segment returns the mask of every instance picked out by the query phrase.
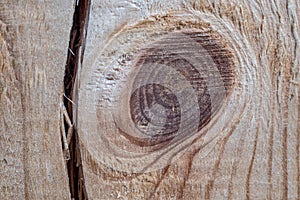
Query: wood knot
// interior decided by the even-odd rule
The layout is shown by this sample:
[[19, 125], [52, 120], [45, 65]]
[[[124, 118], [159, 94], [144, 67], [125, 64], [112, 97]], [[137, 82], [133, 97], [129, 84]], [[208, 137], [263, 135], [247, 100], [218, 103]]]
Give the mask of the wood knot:
[[168, 34], [158, 40], [145, 49], [141, 50], [135, 61], [133, 75], [128, 77], [132, 80], [130, 85], [131, 91], [125, 91], [130, 93], [129, 103], [130, 111], [130, 116], [135, 126], [136, 130], [145, 136], [142, 140], [137, 137], [128, 137], [129, 133], [125, 134], [121, 131], [131, 142], [144, 146], [156, 145], [159, 143], [169, 141], [176, 138], [179, 139], [199, 131], [207, 124], [216, 113], [229, 93], [234, 84], [234, 71], [232, 58], [232, 54], [213, 32], [209, 31], [193, 30], [188, 30], [184, 31], [176, 31]]
[[95, 159], [107, 167], [125, 172], [129, 170], [136, 172], [146, 171], [164, 167], [184, 153], [184, 149], [191, 145], [195, 140], [204, 136], [215, 137], [215, 135], [209, 136], [206, 132], [212, 122], [218, 119], [220, 109], [228, 99], [235, 85], [235, 61], [233, 52], [223, 37], [208, 24], [190, 14], [169, 16], [161, 18], [150, 18], [132, 26], [127, 27], [112, 35], [108, 43], [91, 69], [91, 73], [84, 78], [81, 83], [83, 88], [80, 95], [81, 105], [78, 112], [84, 113], [85, 118], [81, 118], [81, 135], [83, 143]]

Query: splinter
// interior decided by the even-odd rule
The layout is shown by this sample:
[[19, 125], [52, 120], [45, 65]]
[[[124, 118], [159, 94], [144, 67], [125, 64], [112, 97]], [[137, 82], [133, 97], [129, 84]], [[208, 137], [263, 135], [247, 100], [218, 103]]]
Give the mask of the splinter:
[[[64, 152], [65, 158], [67, 160], [71, 159], [70, 158], [69, 146], [70, 144], [73, 132], [73, 125], [71, 121], [67, 111], [66, 108], [62, 102], [61, 107], [61, 131], [64, 148]], [[67, 123], [69, 127], [66, 136], [65, 126], [65, 122]]]

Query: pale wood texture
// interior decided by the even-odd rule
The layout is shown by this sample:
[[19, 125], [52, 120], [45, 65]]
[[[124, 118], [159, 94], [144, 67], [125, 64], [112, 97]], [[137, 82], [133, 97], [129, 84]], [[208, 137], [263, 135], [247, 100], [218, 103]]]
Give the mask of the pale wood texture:
[[48, 1], [31, 1], [5, 0], [0, 2], [0, 199], [70, 199], [68, 181], [64, 158], [62, 151], [60, 131], [60, 103], [63, 90], [63, 81], [69, 38], [69, 32], [72, 24], [73, 2], [68, 0]]
[[[300, 3], [296, 0], [282, 1], [277, 0], [225, 1], [215, 0], [187, 1], [141, 1], [137, 0], [127, 1], [102, 1], [96, 0], [92, 2], [85, 56], [79, 77], [78, 126], [87, 194], [90, 199], [240, 199], [300, 199], [300, 164], [299, 155], [300, 133], [300, 99], [299, 24]], [[154, 158], [150, 155], [134, 160], [138, 152], [133, 148], [118, 152], [113, 156], [116, 145], [121, 149], [123, 144], [113, 144], [124, 136], [116, 136], [113, 118], [117, 109], [119, 119], [129, 117], [126, 109], [119, 111], [120, 89], [130, 91], [130, 88], [121, 88], [130, 81], [129, 73], [135, 70], [130, 60], [136, 56], [135, 52], [151, 43], [164, 33], [178, 29], [194, 28], [200, 23], [218, 33], [228, 44], [234, 56], [236, 75], [236, 82], [227, 100], [222, 104], [222, 108], [200, 132], [195, 142], [183, 141], [188, 148], [181, 152], [175, 152], [171, 160], [164, 159], [165, 154], [150, 167], [145, 163]], [[124, 109], [129, 104], [122, 104]], [[125, 144], [130, 148], [130, 144]]]
[[[77, 123], [86, 189], [89, 199], [300, 199], [300, 121], [299, 0], [285, 1], [229, 1], [208, 0], [194, 1], [190, 0], [158, 1], [102, 1], [96, 0], [92, 2], [85, 56], [82, 65], [79, 69], [76, 83], [79, 94], [74, 111]], [[63, 79], [72, 18], [73, 6], [71, 1], [1, 1], [0, 6], [0, 162], [0, 199], [70, 199], [68, 181], [62, 149], [60, 133], [59, 107], [63, 90]], [[131, 94], [130, 85], [138, 68], [134, 62], [146, 47], [162, 48], [168, 52], [172, 46], [169, 42], [156, 43], [164, 36], [170, 41], [179, 42], [181, 37], [167, 34], [176, 30], [197, 30], [204, 34], [215, 34], [209, 39], [232, 52], [235, 72], [235, 83], [222, 102], [220, 110], [212, 115], [199, 131], [183, 131], [182, 134], [189, 134], [179, 144], [165, 152], [148, 146], [142, 147], [132, 143], [116, 129], [116, 124], [130, 129], [129, 103], [127, 101]], [[192, 43], [188, 38], [184, 38], [183, 50]], [[223, 92], [219, 89], [215, 89], [216, 95]], [[177, 43], [175, 54], [181, 49]], [[214, 82], [207, 85], [214, 89]], [[149, 72], [144, 78], [151, 77]], [[136, 131], [126, 132], [130, 135]], [[147, 59], [147, 55], [139, 57]]]

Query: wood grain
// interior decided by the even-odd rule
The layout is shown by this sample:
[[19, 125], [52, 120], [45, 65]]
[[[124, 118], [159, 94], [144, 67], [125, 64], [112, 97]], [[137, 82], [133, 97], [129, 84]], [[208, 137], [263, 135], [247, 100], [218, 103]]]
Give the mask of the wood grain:
[[[116, 1], [93, 1], [89, 25], [86, 53], [81, 72], [80, 79], [78, 109], [78, 128], [82, 153], [84, 173], [88, 196], [92, 199], [261, 199], [296, 199], [300, 197], [299, 180], [299, 24], [299, 1], [244, 1], [237, 3], [230, 1], [150, 1]], [[192, 124], [202, 124], [201, 128], [192, 130], [185, 126], [178, 126], [183, 119], [190, 119], [184, 115], [183, 104], [174, 90], [176, 76], [162, 67], [153, 67], [152, 64], [169, 64], [175, 66], [183, 66], [185, 71], [173, 68], [183, 74], [192, 72], [192, 67], [174, 60], [178, 59], [179, 49], [185, 60], [195, 58], [196, 52], [184, 54], [184, 49], [192, 46], [190, 42], [179, 43], [182, 37], [174, 37], [178, 32], [183, 33], [191, 30], [190, 40], [198, 32], [207, 34], [198, 37], [203, 48], [203, 41], [211, 42], [212, 48], [210, 57], [218, 67], [225, 59], [224, 68], [217, 68], [222, 81], [211, 81], [217, 84], [221, 83], [230, 92], [218, 102], [210, 100], [216, 110], [205, 116], [211, 117], [193, 119], [199, 112], [193, 110], [200, 106], [186, 108], [186, 114], [191, 114]], [[199, 99], [204, 89], [197, 95], [185, 98], [187, 102]], [[208, 82], [214, 79], [206, 78], [207, 88], [214, 89], [219, 87]], [[208, 71], [198, 70], [202, 78], [207, 76]], [[208, 58], [205, 54], [197, 53], [203, 60], [203, 64]], [[178, 138], [178, 127], [184, 127], [181, 131]], [[207, 101], [203, 101], [200, 105], [207, 106]], [[161, 100], [160, 107], [156, 104]], [[175, 57], [170, 53], [175, 51]], [[185, 84], [179, 84], [183, 89]], [[205, 119], [203, 124], [200, 119]]]
[[63, 87], [64, 65], [66, 61], [66, 55], [72, 18], [73, 7], [71, 1], [19, 1], [0, 1], [0, 8], [0, 181], [0, 199], [70, 199], [68, 181], [61, 143], [59, 111]]
[[[69, 40], [74, 5], [69, 1], [4, 1], [0, 5], [0, 199], [71, 199], [70, 188], [85, 184], [86, 192], [83, 196], [93, 199], [300, 199], [300, 102], [299, 23], [300, 3], [296, 0], [245, 1], [215, 0], [182, 0], [150, 1], [132, 0], [92, 1], [88, 29], [71, 29], [87, 36], [84, 52], [79, 46], [74, 47], [83, 62], [75, 71], [66, 70], [68, 43], [77, 42]], [[75, 102], [71, 109], [78, 137], [84, 176], [73, 177], [70, 185], [66, 170], [59, 129], [59, 108], [64, 87], [68, 92], [67, 96]]]

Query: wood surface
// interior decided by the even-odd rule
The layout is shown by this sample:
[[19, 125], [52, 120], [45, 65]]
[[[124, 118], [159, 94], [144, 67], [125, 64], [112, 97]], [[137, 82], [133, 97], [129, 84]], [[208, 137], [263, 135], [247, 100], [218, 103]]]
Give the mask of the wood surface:
[[[299, 23], [300, 3], [296, 0], [245, 1], [219, 0], [170, 0], [162, 1], [122, 0], [102, 1], [98, 0], [58, 1], [4, 1], [0, 3], [0, 199], [83, 199], [74, 191], [77, 183], [85, 193], [84, 198], [90, 199], [300, 199], [300, 88]], [[60, 133], [61, 122], [60, 111], [63, 92], [74, 102], [66, 100], [71, 107], [66, 106], [74, 123], [76, 136], [72, 142], [73, 153], [80, 155], [66, 162], [64, 156]], [[90, 10], [79, 14], [82, 25], [73, 15], [75, 5], [79, 5], [79, 11], [91, 1]], [[75, 67], [67, 65], [74, 53]], [[70, 52], [68, 46], [73, 47], [77, 52]]]
[[92, 199], [300, 199], [300, 172], [299, 149], [300, 135], [299, 84], [299, 1], [264, 1], [211, 1], [207, 0], [165, 1], [96, 1], [92, 1], [85, 55], [80, 72], [78, 91], [78, 129], [85, 181], [88, 197]]
[[72, 23], [73, 5], [72, 1], [63, 0], [55, 1], [21, 1], [17, 0], [9, 1], [0, 1], [0, 130], [0, 199], [4, 200], [21, 199], [70, 199], [68, 180], [64, 157], [62, 151], [60, 127], [60, 105], [63, 92], [63, 81], [70, 30]]

